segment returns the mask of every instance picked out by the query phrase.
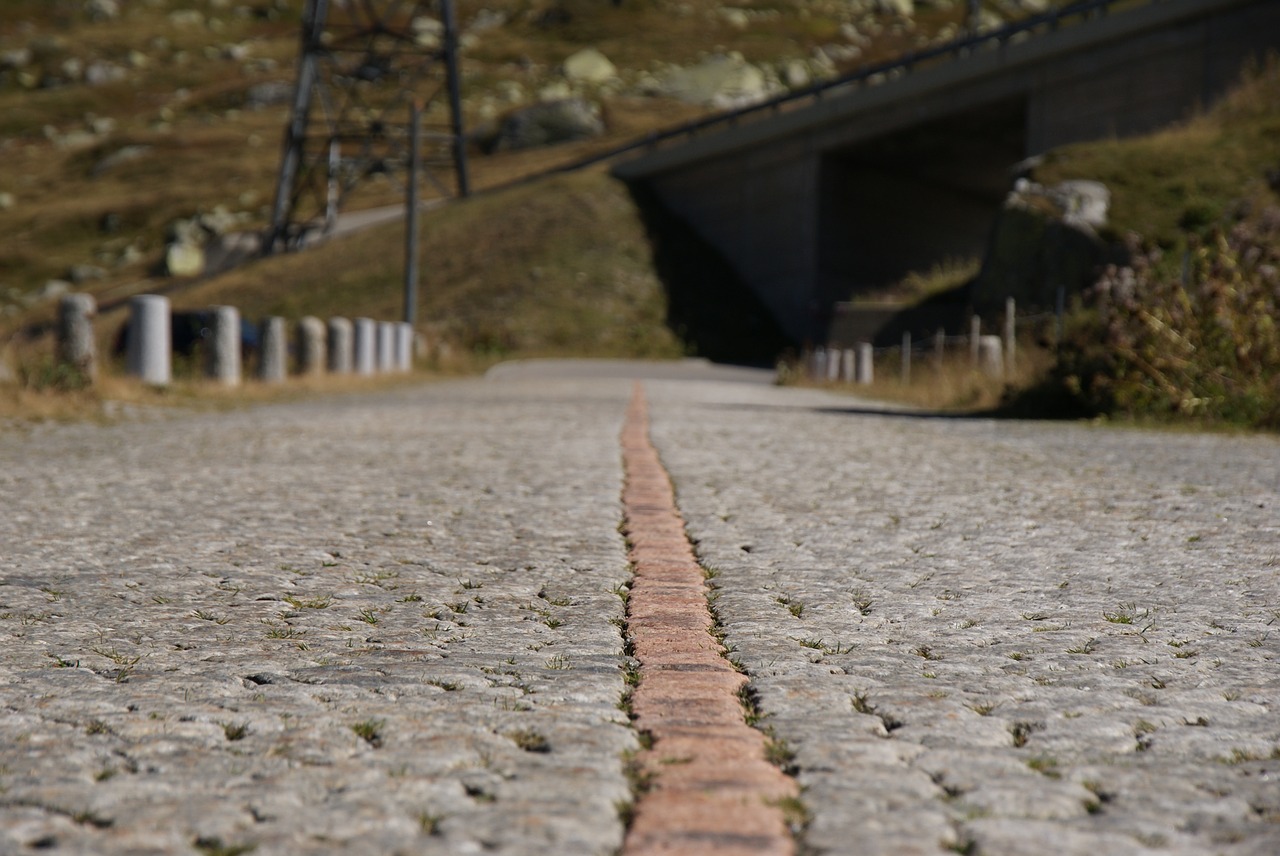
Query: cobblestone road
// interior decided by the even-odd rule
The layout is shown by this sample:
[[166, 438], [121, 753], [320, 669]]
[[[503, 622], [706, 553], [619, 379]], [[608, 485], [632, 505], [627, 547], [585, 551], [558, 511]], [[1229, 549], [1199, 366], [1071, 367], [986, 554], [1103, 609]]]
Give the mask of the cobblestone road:
[[[212, 853], [253, 846], [255, 853], [612, 853], [623, 837], [618, 807], [630, 799], [623, 754], [639, 745], [617, 704], [624, 690], [621, 588], [629, 577], [621, 535], [619, 434], [631, 381], [605, 378], [538, 379], [545, 369], [381, 394], [212, 414], [179, 414], [109, 426], [54, 426], [0, 434], [0, 853]], [[649, 380], [652, 431], [703, 561], [716, 569], [716, 604], [729, 644], [754, 681], [767, 727], [789, 747], [812, 819], [803, 843], [827, 853], [1280, 853], [1280, 446], [1275, 441], [853, 413], [848, 399], [746, 383]]]

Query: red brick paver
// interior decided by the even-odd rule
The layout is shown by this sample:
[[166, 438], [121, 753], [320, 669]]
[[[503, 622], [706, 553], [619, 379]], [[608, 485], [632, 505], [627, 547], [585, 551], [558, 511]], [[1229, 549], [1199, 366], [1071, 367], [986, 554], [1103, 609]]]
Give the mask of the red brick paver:
[[648, 436], [648, 417], [642, 386], [637, 383], [622, 435], [626, 481], [623, 499], [635, 577], [630, 594], [628, 626], [642, 675], [631, 702], [637, 728], [651, 736], [653, 745], [636, 759], [651, 786], [640, 798], [624, 846], [624, 856], [666, 854], [792, 854], [794, 847], [779, 801], [797, 796], [796, 783], [765, 759], [766, 737], [746, 724], [737, 693], [747, 680], [729, 664], [720, 645], [709, 632], [714, 624], [707, 605], [704, 578], [685, 533], [670, 481]]

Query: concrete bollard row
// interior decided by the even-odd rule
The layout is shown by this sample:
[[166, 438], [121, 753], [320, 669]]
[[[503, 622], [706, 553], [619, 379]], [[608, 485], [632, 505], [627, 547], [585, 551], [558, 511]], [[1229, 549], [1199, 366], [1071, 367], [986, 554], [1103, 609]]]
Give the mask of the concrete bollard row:
[[[416, 335], [411, 324], [336, 317], [326, 322], [307, 315], [296, 326], [298, 372], [303, 375], [336, 374], [372, 375], [383, 372], [411, 372]], [[171, 383], [171, 319], [169, 299], [156, 295], [141, 295], [131, 298], [126, 357], [127, 372], [149, 384], [163, 386]], [[90, 380], [97, 374], [91, 321], [97, 306], [91, 295], [74, 294], [64, 297], [59, 310], [58, 343], [59, 359], [79, 368]], [[217, 306], [210, 313], [205, 369], [206, 378], [227, 386], [237, 386], [242, 379], [240, 314], [234, 307]], [[257, 378], [265, 383], [283, 382], [288, 374], [288, 343], [285, 318], [270, 316], [261, 321]]]

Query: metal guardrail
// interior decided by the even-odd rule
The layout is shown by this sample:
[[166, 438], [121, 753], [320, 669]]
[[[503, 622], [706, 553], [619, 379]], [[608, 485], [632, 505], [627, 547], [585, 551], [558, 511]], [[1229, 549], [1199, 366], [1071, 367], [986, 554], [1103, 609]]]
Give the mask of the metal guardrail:
[[734, 127], [741, 122], [778, 114], [784, 110], [818, 102], [836, 90], [846, 90], [875, 84], [882, 80], [896, 79], [923, 66], [936, 65], [940, 60], [955, 61], [982, 50], [1001, 47], [1018, 37], [1056, 31], [1065, 24], [1103, 17], [1116, 5], [1151, 5], [1162, 0], [1083, 0], [1078, 2], [1023, 19], [985, 33], [965, 36], [888, 60], [861, 66], [853, 71], [755, 104], [713, 114], [700, 119], [652, 132], [615, 148], [551, 169], [549, 173], [570, 172], [641, 150], [652, 150], [666, 143], [688, 140], [706, 132]]

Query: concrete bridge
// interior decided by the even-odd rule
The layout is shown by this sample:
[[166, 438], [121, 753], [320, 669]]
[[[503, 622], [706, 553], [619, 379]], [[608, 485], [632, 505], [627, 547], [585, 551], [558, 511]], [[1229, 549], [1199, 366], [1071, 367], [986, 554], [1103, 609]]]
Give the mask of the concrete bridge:
[[832, 305], [947, 258], [981, 256], [1015, 163], [1065, 143], [1146, 132], [1184, 118], [1214, 100], [1237, 78], [1246, 62], [1280, 46], [1280, 3], [1275, 0], [1156, 0], [1140, 5], [1101, 1], [1073, 6], [1080, 14], [1075, 23], [1046, 17], [952, 51], [936, 51], [927, 66], [910, 59], [877, 75], [852, 77], [798, 107], [781, 102], [674, 145], [649, 151], [613, 168], [619, 178], [647, 185], [673, 211], [721, 251], [794, 339], [824, 339]]

